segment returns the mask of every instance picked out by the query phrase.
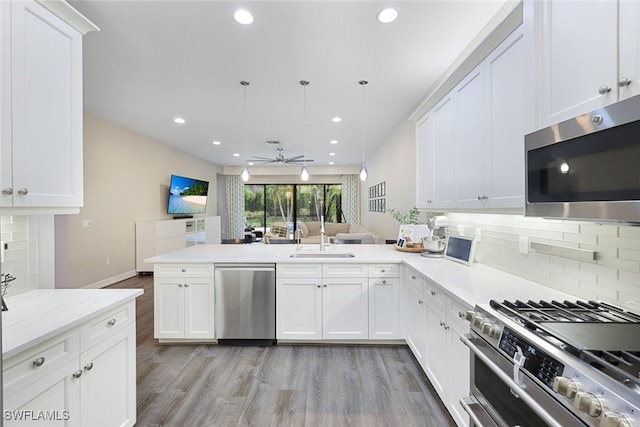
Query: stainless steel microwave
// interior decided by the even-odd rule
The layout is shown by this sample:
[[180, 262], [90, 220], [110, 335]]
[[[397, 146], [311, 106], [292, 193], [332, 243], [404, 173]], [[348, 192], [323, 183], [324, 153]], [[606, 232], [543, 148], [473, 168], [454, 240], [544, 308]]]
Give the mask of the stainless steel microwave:
[[526, 197], [525, 216], [544, 217], [548, 218], [627, 222], [640, 224], [640, 99], [639, 95], [529, 134], [525, 135], [525, 189]]

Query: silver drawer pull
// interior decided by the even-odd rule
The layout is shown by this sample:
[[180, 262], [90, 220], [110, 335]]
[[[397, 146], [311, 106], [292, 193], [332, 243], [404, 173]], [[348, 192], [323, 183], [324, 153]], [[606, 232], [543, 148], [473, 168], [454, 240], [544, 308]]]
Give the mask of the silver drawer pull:
[[462, 312], [459, 311], [458, 314], [459, 318], [464, 319], [466, 316], [466, 314]]
[[114, 326], [116, 323], [116, 319], [114, 318], [112, 319], [111, 319], [107, 322], [108, 326]]
[[185, 288], [190, 286], [188, 285], [190, 284], [185, 284], [184, 286]]
[[5, 195], [12, 195], [13, 193], [13, 189], [11, 188], [6, 188], [2, 190], [2, 194]]
[[418, 300], [418, 304], [423, 304], [423, 301], [422, 300]]
[[74, 379], [75, 377], [76, 379], [81, 377], [83, 372], [82, 370], [78, 370], [74, 372], [73, 373], [72, 375]]
[[436, 296], [436, 292], [433, 290], [430, 291], [431, 295], [435, 297]]
[[598, 93], [602, 95], [609, 93], [611, 91], [611, 87], [610, 87], [606, 85], [599, 86]]
[[26, 188], [20, 188], [22, 189], [18, 190], [18, 194], [24, 196], [26, 196], [29, 192], [30, 191]]
[[187, 269], [183, 268], [182, 267], [181, 272], [185, 273], [183, 272], [186, 272], [186, 270]]
[[415, 275], [411, 275], [411, 280], [416, 280], [416, 276]]
[[94, 366], [93, 362], [91, 362], [87, 363], [84, 367], [84, 368], [86, 371], [90, 371], [93, 367]]
[[381, 269], [381, 272], [384, 273], [387, 271], [385, 269]]
[[622, 77], [618, 82], [618, 86], [621, 87], [625, 87], [630, 85], [631, 84], [631, 80], [625, 77]]
[[43, 357], [39, 357], [33, 361], [33, 366], [38, 367], [42, 366], [44, 364], [45, 360], [45, 358]]

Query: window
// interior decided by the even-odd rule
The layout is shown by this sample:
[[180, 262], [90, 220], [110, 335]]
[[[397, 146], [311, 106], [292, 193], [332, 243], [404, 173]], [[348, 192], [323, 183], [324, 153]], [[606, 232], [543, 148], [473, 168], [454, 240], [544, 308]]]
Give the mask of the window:
[[302, 185], [294, 184], [249, 184], [244, 187], [246, 225], [266, 233], [274, 222], [286, 222], [289, 227], [290, 237], [293, 239], [294, 224], [307, 221], [319, 221], [321, 216], [320, 207], [320, 201], [324, 201], [324, 214], [326, 222], [342, 222], [341, 191], [341, 184], [306, 184]]

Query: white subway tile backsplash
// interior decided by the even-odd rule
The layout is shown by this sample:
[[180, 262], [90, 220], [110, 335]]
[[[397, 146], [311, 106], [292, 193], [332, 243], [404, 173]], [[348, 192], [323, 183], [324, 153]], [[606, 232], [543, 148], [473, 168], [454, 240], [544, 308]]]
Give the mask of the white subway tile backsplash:
[[5, 252], [5, 262], [2, 263], [1, 269], [2, 273], [7, 273], [15, 276], [16, 280], [11, 283], [6, 295], [15, 295], [38, 288], [37, 261], [37, 230], [33, 226], [34, 221], [30, 221], [27, 216], [15, 216], [1, 215], [0, 220], [1, 240], [7, 244], [8, 248]]
[[[584, 299], [599, 299], [615, 303], [631, 301], [640, 303], [640, 227], [610, 224], [600, 224], [578, 221], [547, 220], [540, 218], [530, 218], [517, 215], [504, 215], [461, 213], [447, 213], [453, 231], [460, 223], [471, 235], [475, 228], [482, 228], [482, 241], [477, 243], [476, 259], [480, 262], [549, 287], [561, 290]], [[531, 250], [525, 255], [518, 252], [518, 241], [520, 236], [527, 236], [529, 241], [559, 246], [591, 250], [597, 252], [597, 259], [593, 262], [579, 262], [575, 260], [544, 254]]]

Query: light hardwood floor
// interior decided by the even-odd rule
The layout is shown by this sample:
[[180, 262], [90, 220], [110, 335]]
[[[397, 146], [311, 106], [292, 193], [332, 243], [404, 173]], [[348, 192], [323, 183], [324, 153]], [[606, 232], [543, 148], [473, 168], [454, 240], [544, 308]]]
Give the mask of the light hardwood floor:
[[137, 426], [400, 426], [422, 426], [445, 427], [455, 425], [406, 346], [278, 345], [272, 347], [199, 345], [159, 345], [153, 338], [153, 277], [149, 275], [135, 277], [116, 284], [111, 287], [142, 288], [146, 291], [137, 301]]

